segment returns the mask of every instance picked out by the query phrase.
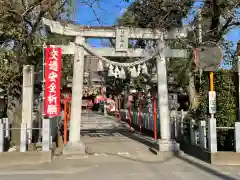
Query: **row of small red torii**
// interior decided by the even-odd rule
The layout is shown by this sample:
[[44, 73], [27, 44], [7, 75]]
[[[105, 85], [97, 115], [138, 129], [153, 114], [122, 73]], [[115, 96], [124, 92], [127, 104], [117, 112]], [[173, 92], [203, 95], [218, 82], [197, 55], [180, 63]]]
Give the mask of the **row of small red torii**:
[[[157, 138], [157, 96], [154, 96], [153, 99], [153, 105], [152, 103], [153, 107], [152, 109], [153, 111], [153, 130], [154, 140], [157, 140], [158, 136]], [[128, 120], [130, 130], [130, 132], [132, 128], [132, 124], [133, 114], [134, 112], [132, 111], [133, 107], [132, 109], [132, 103], [133, 99], [132, 95], [129, 95], [128, 98], [128, 115], [129, 119]], [[139, 103], [138, 110], [138, 124], [139, 132], [142, 133], [142, 117], [143, 119], [142, 110], [142, 105], [143, 104]], [[141, 98], [139, 95], [139, 99]]]

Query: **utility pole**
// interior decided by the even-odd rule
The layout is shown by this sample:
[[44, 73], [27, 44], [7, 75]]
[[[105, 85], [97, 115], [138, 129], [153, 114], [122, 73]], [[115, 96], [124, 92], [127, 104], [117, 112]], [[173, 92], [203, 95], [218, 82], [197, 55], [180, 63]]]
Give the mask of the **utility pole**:
[[[216, 122], [216, 118], [214, 118], [214, 114], [216, 113], [216, 93], [214, 90], [214, 85], [213, 72], [210, 72], [210, 80], [209, 85], [210, 83], [209, 98], [209, 112], [211, 115], [210, 119], [209, 117], [208, 120], [208, 145], [210, 152], [217, 152], [217, 141]], [[198, 14], [198, 43], [200, 47], [202, 43], [202, 27], [201, 23], [202, 19], [202, 11], [203, 10], [199, 9]], [[206, 143], [205, 139], [206, 133], [204, 128], [204, 131], [200, 131], [200, 145], [202, 148], [206, 148]], [[201, 77], [203, 69], [200, 69], [200, 80], [201, 78]], [[205, 125], [205, 122], [201, 121], [201, 125], [203, 122]]]
[[[200, 124], [200, 135], [199, 133], [200, 147], [202, 148], [206, 148], [206, 125], [205, 127], [206, 121], [201, 121]], [[202, 23], [201, 25], [202, 17], [202, 12], [201, 7], [198, 12], [198, 26], [197, 24], [198, 30], [198, 45], [201, 46], [202, 42]], [[200, 69], [200, 80], [201, 82], [201, 78], [203, 70], [204, 69]]]
[[[202, 23], [201, 25], [202, 17], [202, 11], [201, 7], [198, 11], [198, 22], [197, 26], [198, 30], [198, 46], [201, 46], [202, 42]], [[200, 84], [201, 82], [201, 78], [203, 70], [203, 69], [200, 68]]]
[[238, 81], [239, 93], [238, 91], [239, 96], [238, 101], [239, 104], [238, 107], [239, 105], [238, 110], [238, 120], [240, 123], [240, 41], [238, 41], [237, 49], [237, 53], [238, 61], [237, 65], [238, 79], [239, 79]]

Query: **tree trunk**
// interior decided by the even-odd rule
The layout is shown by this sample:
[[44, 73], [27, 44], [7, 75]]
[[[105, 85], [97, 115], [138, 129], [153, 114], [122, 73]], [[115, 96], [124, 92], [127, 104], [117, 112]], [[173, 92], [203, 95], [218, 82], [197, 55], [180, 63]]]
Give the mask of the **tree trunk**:
[[198, 98], [195, 86], [195, 82], [193, 73], [191, 72], [188, 74], [189, 78], [189, 85], [188, 89], [189, 95], [189, 109], [196, 109], [198, 106], [199, 102], [199, 98]]

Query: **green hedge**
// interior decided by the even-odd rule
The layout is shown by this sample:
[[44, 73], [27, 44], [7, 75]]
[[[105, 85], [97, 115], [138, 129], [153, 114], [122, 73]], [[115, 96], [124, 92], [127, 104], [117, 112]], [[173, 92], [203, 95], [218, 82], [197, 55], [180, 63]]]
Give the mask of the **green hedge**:
[[[215, 116], [217, 120], [217, 127], [230, 127], [234, 126], [234, 122], [238, 119], [238, 80], [236, 73], [229, 70], [219, 70], [214, 73], [214, 83], [215, 89], [217, 96], [217, 111]], [[200, 105], [198, 109], [192, 114], [197, 121], [203, 120], [207, 120], [209, 116], [208, 109], [208, 102], [209, 80], [209, 72], [204, 72], [201, 78], [200, 97]], [[233, 150], [234, 130], [218, 130], [218, 150]]]

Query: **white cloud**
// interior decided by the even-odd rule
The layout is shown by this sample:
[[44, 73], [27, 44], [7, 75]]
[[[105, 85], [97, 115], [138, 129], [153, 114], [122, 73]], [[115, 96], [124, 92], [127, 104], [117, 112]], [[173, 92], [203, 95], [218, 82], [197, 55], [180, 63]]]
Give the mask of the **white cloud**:
[[119, 16], [122, 16], [127, 10], [127, 8], [122, 8], [120, 11]]

